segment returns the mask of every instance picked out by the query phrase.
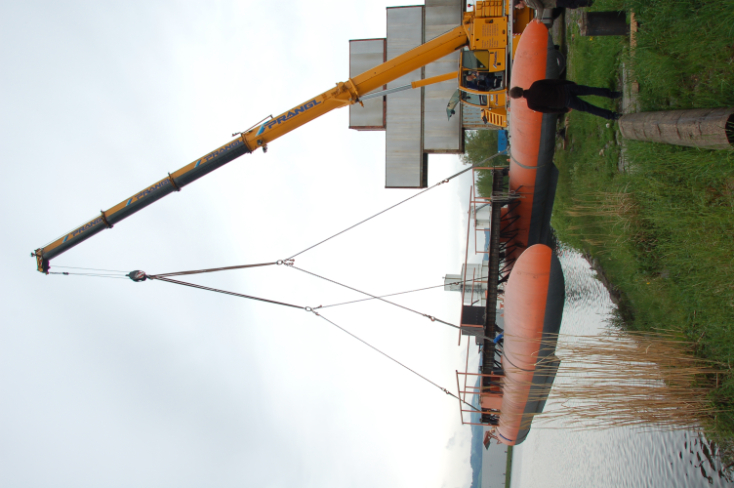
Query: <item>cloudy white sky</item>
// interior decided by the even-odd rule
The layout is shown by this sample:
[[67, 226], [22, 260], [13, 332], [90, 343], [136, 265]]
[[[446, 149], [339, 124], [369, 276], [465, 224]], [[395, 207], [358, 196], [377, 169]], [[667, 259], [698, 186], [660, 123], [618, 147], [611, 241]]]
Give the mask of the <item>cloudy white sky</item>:
[[[0, 191], [2, 235], [2, 318], [0, 332], [0, 485], [19, 487], [165, 486], [460, 487], [470, 484], [469, 427], [460, 425], [457, 402], [324, 322], [304, 312], [153, 282], [40, 275], [29, 252], [231, 139], [230, 135], [302, 102], [348, 77], [348, 39], [384, 37], [387, 2], [289, 1], [165, 2], [0, 2], [0, 151], [3, 163]], [[52, 264], [158, 272], [282, 259], [409, 195], [410, 191], [384, 189], [384, 133], [349, 131], [346, 109], [327, 115], [272, 144], [267, 154], [246, 155], [66, 253]], [[297, 259], [297, 265], [377, 294], [441, 284], [444, 273], [458, 273], [463, 256], [467, 178], [434, 191]], [[385, 305], [371, 304], [330, 309], [325, 315], [449, 389], [456, 390], [454, 370], [464, 368], [464, 349], [457, 347], [457, 331]], [[351, 298], [352, 294], [284, 268], [264, 268], [190, 280], [312, 307]], [[437, 290], [400, 298], [399, 302], [454, 323], [458, 322], [460, 296]], [[430, 157], [429, 184], [454, 173], [461, 165], [456, 156]]]

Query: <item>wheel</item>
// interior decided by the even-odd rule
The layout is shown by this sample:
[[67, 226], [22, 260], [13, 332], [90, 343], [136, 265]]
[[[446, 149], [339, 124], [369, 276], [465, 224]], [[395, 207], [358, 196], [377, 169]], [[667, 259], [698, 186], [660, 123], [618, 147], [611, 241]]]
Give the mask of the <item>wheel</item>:
[[566, 68], [566, 61], [564, 56], [560, 51], [556, 50], [555, 51], [555, 60], [558, 70], [558, 76], [560, 77], [564, 72]]

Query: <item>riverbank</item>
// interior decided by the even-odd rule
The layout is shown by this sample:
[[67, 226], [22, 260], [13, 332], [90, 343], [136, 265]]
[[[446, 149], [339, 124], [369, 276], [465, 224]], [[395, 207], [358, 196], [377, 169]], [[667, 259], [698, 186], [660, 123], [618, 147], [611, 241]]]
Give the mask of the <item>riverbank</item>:
[[514, 446], [508, 446], [507, 451], [507, 458], [505, 471], [506, 475], [505, 484], [505, 488], [511, 488], [512, 471], [512, 467], [513, 453]]
[[[629, 141], [623, 143], [616, 124], [576, 111], [567, 114], [566, 148], [559, 140], [555, 161], [561, 171], [552, 221], [560, 239], [576, 248], [596, 263], [618, 301], [620, 322], [635, 330], [662, 330], [678, 332], [695, 344], [696, 355], [728, 365], [734, 361], [734, 170], [734, 152], [711, 151]], [[734, 106], [734, 31], [734, 1], [685, 1], [677, 3], [597, 0], [591, 10], [634, 10], [640, 25], [635, 53], [631, 53], [628, 37], [580, 37], [578, 25], [569, 15], [564, 38], [556, 41], [567, 51], [568, 79], [587, 85], [622, 89], [622, 66], [640, 83], [638, 100], [641, 111]], [[734, 377], [722, 377], [711, 399], [727, 410], [734, 406]], [[734, 415], [726, 411], [712, 421], [711, 428], [722, 438], [734, 433]], [[614, 102], [604, 99], [588, 100], [610, 109]]]

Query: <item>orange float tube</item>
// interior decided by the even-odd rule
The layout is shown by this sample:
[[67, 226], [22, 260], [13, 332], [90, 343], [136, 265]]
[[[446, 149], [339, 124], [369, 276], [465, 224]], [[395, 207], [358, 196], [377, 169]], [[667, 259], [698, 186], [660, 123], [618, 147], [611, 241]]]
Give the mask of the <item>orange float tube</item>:
[[[538, 243], [551, 245], [550, 219], [558, 176], [558, 171], [552, 163], [558, 114], [544, 114], [528, 109], [525, 99], [510, 99], [510, 135], [511, 151], [509, 177], [509, 189], [521, 195], [519, 202], [509, 213], [509, 217], [516, 217], [513, 253], [508, 257], [510, 262], [519, 256], [523, 249]], [[555, 48], [547, 28], [541, 22], [533, 21], [526, 28], [518, 44], [512, 70], [511, 87], [518, 86], [527, 89], [534, 82], [541, 79], [558, 78], [561, 72], [559, 65], [560, 54]]]
[[529, 431], [533, 416], [542, 411], [559, 363], [554, 354], [556, 338], [560, 328], [565, 296], [565, 283], [559, 259], [549, 246], [538, 244], [526, 249], [516, 262], [505, 290], [505, 332], [502, 361], [504, 376], [502, 383], [502, 400], [497, 431], [500, 442], [513, 446], [524, 441]]

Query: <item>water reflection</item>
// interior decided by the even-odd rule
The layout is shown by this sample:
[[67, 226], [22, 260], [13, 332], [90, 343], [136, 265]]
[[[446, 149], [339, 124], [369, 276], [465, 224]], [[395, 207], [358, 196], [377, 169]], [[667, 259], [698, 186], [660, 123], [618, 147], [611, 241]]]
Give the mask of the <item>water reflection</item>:
[[[731, 468], [725, 468], [717, 458], [717, 447], [695, 432], [673, 432], [645, 431], [624, 427], [600, 431], [571, 431], [552, 428], [554, 423], [545, 423], [542, 429], [533, 428], [526, 441], [515, 449], [512, 470], [512, 487], [662, 487], [733, 487]], [[594, 273], [582, 256], [574, 251], [561, 248], [559, 254], [566, 281], [566, 302], [561, 333], [585, 335], [600, 334], [608, 327], [607, 322], [615, 309], [605, 287], [594, 277]]]

